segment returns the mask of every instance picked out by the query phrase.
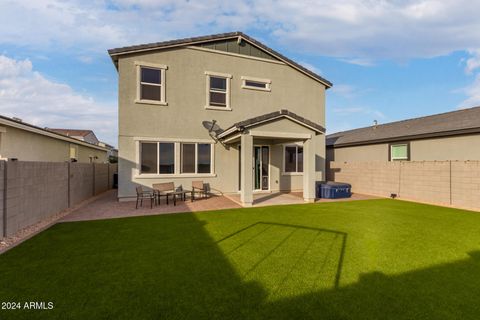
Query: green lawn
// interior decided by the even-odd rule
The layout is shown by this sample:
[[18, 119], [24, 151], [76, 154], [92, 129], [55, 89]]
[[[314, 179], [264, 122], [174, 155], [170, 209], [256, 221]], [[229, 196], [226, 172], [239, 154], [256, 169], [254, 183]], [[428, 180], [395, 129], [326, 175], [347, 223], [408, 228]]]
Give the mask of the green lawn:
[[378, 200], [283, 206], [130, 218], [58, 224], [0, 256], [0, 302], [54, 301], [54, 310], [0, 310], [0, 319], [99, 319], [421, 319], [480, 319], [480, 214], [472, 212], [385, 199]]

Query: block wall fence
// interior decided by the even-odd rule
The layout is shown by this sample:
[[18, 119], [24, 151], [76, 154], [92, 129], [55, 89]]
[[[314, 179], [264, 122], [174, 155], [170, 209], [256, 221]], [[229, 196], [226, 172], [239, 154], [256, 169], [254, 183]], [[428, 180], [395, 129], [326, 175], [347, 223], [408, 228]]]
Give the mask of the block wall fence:
[[117, 165], [113, 164], [53, 162], [0, 161], [0, 234], [4, 237], [11, 236], [20, 230], [67, 209], [72, 207], [89, 198], [113, 188], [113, 176], [117, 171]]
[[403, 161], [399, 162], [330, 162], [327, 166], [327, 180], [351, 183], [353, 192], [388, 197], [393, 193], [402, 199], [475, 210], [480, 210], [480, 161]]

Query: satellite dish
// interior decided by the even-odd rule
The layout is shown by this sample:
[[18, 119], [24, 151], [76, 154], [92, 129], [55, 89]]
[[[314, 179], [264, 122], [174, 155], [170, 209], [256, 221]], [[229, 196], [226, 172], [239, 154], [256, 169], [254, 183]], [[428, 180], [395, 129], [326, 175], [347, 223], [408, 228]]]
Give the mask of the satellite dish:
[[223, 131], [216, 123], [216, 120], [211, 120], [213, 121], [203, 121], [202, 124], [209, 132], [210, 134], [214, 134], [215, 136]]

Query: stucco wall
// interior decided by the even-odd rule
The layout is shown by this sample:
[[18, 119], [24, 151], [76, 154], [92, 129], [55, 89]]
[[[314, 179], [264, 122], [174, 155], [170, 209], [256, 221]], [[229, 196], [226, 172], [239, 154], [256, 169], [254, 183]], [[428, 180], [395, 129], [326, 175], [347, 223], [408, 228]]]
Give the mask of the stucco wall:
[[[70, 142], [57, 139], [12, 127], [6, 127], [6, 132], [0, 133], [0, 156], [3, 158], [16, 158], [21, 161], [38, 161], [55, 162], [70, 161]], [[77, 144], [78, 148], [78, 162], [90, 162], [89, 156], [97, 156], [96, 162], [102, 163], [107, 161], [107, 151], [100, 150]]]
[[[215, 176], [189, 177], [147, 178], [135, 177], [136, 159], [135, 137], [142, 137], [154, 139], [171, 138], [188, 140], [199, 139], [211, 140], [206, 129], [202, 125], [202, 121], [215, 119], [220, 127], [224, 129], [239, 121], [282, 109], [286, 109], [321, 125], [325, 125], [325, 112], [324, 108], [325, 88], [322, 84], [282, 63], [260, 61], [241, 57], [184, 48], [125, 57], [119, 60], [119, 197], [127, 197], [135, 195], [135, 184], [150, 187], [153, 183], [171, 181], [189, 187], [192, 180], [202, 180], [210, 183], [212, 187], [225, 192], [238, 192], [238, 150], [234, 147], [226, 149], [219, 144], [215, 144]], [[167, 65], [166, 76], [166, 96], [167, 106], [135, 103], [137, 91], [137, 78], [135, 61], [154, 63]], [[205, 110], [206, 98], [206, 71], [231, 74], [231, 111]], [[241, 76], [271, 79], [271, 92], [241, 89]], [[315, 137], [317, 149], [317, 175], [322, 176], [325, 161], [324, 136]], [[272, 191], [275, 185], [281, 186], [281, 177], [271, 174]], [[302, 187], [301, 177], [294, 177], [293, 185]], [[276, 154], [272, 147], [272, 165]], [[278, 126], [274, 129], [285, 131], [284, 127]]]
[[450, 137], [441, 138], [420, 140], [412, 141], [410, 145], [411, 153], [411, 159], [419, 161], [423, 160], [427, 161], [432, 160], [480, 160], [480, 135], [468, 135], [464, 136]]
[[373, 144], [375, 145], [355, 146], [350, 147], [330, 148], [327, 149], [327, 161], [334, 161], [338, 162], [345, 161], [388, 161], [388, 144]]
[[[480, 148], [474, 147], [480, 145], [480, 135], [468, 135], [449, 137], [415, 140], [410, 141], [410, 161], [428, 161], [459, 160], [480, 160]], [[388, 161], [389, 148], [389, 144], [384, 143], [382, 144], [375, 144], [362, 146], [327, 148], [327, 161], [383, 161]]]

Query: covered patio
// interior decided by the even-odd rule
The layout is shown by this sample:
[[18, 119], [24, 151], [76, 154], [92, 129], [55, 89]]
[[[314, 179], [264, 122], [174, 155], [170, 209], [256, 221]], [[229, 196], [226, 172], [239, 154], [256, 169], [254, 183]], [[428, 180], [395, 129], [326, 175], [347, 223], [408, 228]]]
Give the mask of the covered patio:
[[[320, 125], [286, 110], [282, 110], [239, 122], [220, 133], [218, 137], [224, 145], [239, 149], [239, 182], [240, 202], [242, 206], [249, 207], [253, 205], [255, 192], [265, 190], [272, 192], [290, 192], [301, 191], [303, 202], [311, 203], [315, 201], [315, 182], [318, 177], [323, 178], [324, 144], [324, 135], [325, 129]], [[288, 144], [300, 147], [301, 153], [294, 154], [296, 158], [302, 157], [301, 169], [294, 172], [286, 172], [285, 166], [284, 146]], [[289, 199], [294, 203], [298, 203], [298, 197]], [[256, 153], [265, 151], [265, 155]], [[262, 146], [262, 150], [257, 149]]]

